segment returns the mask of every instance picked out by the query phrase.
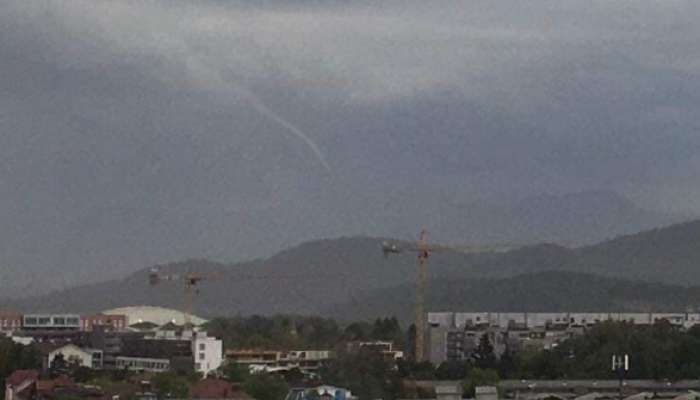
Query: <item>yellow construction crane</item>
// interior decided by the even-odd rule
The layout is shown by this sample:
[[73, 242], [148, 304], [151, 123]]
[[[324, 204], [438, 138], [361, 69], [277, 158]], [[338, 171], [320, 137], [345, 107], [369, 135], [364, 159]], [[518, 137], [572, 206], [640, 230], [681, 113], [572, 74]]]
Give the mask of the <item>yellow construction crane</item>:
[[194, 296], [198, 283], [203, 280], [222, 277], [222, 273], [200, 273], [196, 272], [176, 273], [166, 274], [168, 273], [161, 273], [159, 269], [154, 267], [149, 271], [149, 284], [152, 286], [158, 285], [162, 281], [179, 281], [183, 282], [184, 294], [183, 315], [184, 327], [185, 330], [192, 328], [191, 318], [193, 311]]
[[466, 253], [501, 252], [510, 250], [514, 246], [494, 245], [446, 245], [427, 243], [427, 232], [424, 228], [420, 234], [419, 240], [414, 244], [401, 245], [382, 242], [382, 250], [386, 258], [391, 254], [396, 254], [407, 251], [417, 253], [418, 265], [416, 283], [415, 326], [416, 331], [415, 342], [415, 360], [419, 362], [424, 360], [425, 322], [424, 310], [425, 294], [425, 289], [427, 277], [426, 264], [431, 252], [450, 251]]

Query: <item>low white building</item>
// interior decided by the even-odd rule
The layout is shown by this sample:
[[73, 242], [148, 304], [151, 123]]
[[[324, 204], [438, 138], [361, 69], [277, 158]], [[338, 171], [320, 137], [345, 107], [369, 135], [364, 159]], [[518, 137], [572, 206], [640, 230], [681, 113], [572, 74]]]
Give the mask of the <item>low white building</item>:
[[195, 371], [200, 372], [205, 376], [209, 373], [219, 368], [223, 362], [223, 344], [221, 340], [214, 337], [209, 337], [206, 332], [201, 331], [197, 332], [194, 332], [191, 340], [192, 348], [192, 352], [194, 359], [194, 367]]
[[304, 372], [312, 373], [317, 371], [321, 365], [333, 357], [332, 351], [326, 350], [298, 350], [284, 351], [268, 350], [246, 349], [231, 349], [226, 351], [226, 358], [231, 362], [246, 365], [253, 371], [265, 371], [269, 372], [278, 371], [286, 371], [294, 369], [298, 369]]
[[14, 343], [20, 344], [26, 346], [27, 346], [35, 342], [35, 338], [28, 336], [21, 336], [9, 335], [9, 336]]
[[118, 356], [115, 361], [117, 369], [126, 369], [131, 371], [162, 372], [170, 370], [170, 360], [168, 359], [141, 357], [134, 357]]
[[[140, 323], [149, 322], [160, 326], [171, 323], [178, 325], [184, 325], [184, 315], [182, 311], [167, 308], [152, 306], [147, 306], [131, 306], [118, 308], [102, 311], [103, 315], [122, 315], [126, 316], [127, 324], [131, 325]], [[208, 321], [195, 315], [189, 315], [190, 322], [197, 326], [204, 324]]]
[[75, 364], [94, 369], [101, 369], [103, 365], [103, 359], [101, 350], [82, 348], [72, 344], [68, 344], [49, 351], [45, 356], [46, 367], [50, 367], [55, 359], [59, 354], [62, 355], [65, 361], [70, 364]]

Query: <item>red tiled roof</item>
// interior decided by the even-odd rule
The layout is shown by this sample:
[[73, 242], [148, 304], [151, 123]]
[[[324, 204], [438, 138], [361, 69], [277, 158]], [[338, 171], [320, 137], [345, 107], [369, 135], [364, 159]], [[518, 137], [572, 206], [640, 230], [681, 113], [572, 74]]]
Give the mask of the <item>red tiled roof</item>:
[[47, 392], [53, 389], [54, 385], [54, 384], [53, 380], [38, 380], [36, 384], [36, 388], [38, 392]]
[[61, 375], [56, 378], [53, 381], [55, 387], [71, 388], [76, 387], [76, 385], [68, 376], [64, 375]]
[[18, 386], [27, 380], [37, 380], [39, 376], [39, 372], [35, 370], [15, 370], [5, 381], [6, 385]]
[[72, 389], [78, 387], [67, 375], [61, 375], [52, 380], [41, 380], [37, 381], [37, 391], [42, 392], [48, 392], [53, 390], [56, 388], [65, 388]]

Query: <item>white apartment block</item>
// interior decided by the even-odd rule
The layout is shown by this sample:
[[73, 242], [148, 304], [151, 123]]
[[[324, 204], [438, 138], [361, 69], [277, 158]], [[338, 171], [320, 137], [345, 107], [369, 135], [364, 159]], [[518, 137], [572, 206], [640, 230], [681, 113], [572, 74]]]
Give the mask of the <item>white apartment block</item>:
[[464, 313], [444, 312], [430, 312], [428, 316], [429, 326], [434, 326], [457, 328], [485, 326], [504, 329], [515, 328], [527, 329], [544, 328], [555, 326], [585, 327], [606, 321], [612, 321], [627, 322], [638, 325], [648, 325], [664, 320], [676, 326], [687, 328], [700, 324], [700, 313], [565, 313], [552, 313], [472, 312]]
[[223, 362], [223, 346], [222, 341], [213, 337], [208, 337], [206, 332], [198, 331], [200, 332], [194, 332], [191, 340], [192, 348], [192, 352], [194, 359], [194, 367], [195, 371], [200, 372], [205, 376], [209, 373], [219, 368]]

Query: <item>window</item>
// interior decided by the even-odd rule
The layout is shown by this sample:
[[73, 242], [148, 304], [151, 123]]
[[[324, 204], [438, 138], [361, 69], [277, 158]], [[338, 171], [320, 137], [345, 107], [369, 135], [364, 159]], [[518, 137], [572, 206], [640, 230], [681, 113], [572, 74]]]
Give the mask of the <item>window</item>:
[[54, 320], [54, 324], [57, 325], [65, 325], [65, 318], [59, 317], [55, 317]]
[[204, 360], [205, 358], [205, 353], [199, 353], [199, 358], [200, 360]]
[[199, 349], [200, 351], [204, 351], [206, 346], [205, 347], [205, 343], [200, 343], [199, 345]]

